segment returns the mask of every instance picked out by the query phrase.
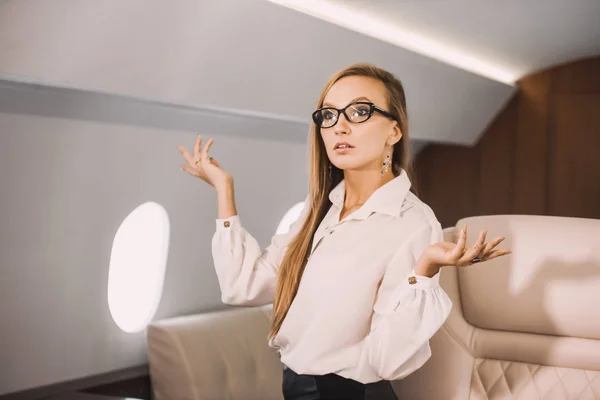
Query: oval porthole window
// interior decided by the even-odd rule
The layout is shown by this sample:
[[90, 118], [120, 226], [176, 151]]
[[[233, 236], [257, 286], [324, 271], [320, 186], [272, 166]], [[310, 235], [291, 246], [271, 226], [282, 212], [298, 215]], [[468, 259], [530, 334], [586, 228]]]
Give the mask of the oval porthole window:
[[305, 203], [303, 202], [299, 202], [292, 207], [284, 216], [280, 222], [277, 229], [276, 234], [283, 234], [288, 232], [294, 222], [299, 218], [301, 214], [304, 209]]
[[138, 332], [146, 328], [147, 324], [151, 321], [158, 307], [162, 294], [169, 243], [170, 226], [167, 212], [162, 206], [154, 202], [146, 202], [135, 209], [125, 218], [118, 229], [114, 238], [111, 252], [108, 279], [108, 306], [113, 319], [119, 328], [126, 332]]

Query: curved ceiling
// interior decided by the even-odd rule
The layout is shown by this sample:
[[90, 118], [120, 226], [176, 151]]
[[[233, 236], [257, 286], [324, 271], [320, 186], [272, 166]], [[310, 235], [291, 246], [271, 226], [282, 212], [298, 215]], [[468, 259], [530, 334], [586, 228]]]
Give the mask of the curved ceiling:
[[[516, 89], [510, 82], [434, 57], [337, 23], [264, 0], [202, 0], [179, 2], [140, 0], [105, 0], [101, 2], [14, 0], [0, 4], [0, 79], [14, 83], [33, 84], [40, 88], [63, 88], [128, 98], [137, 101], [179, 106], [209, 115], [214, 112], [239, 120], [247, 118], [278, 121], [264, 129], [274, 129], [268, 136], [279, 140], [303, 142], [319, 92], [330, 75], [349, 64], [366, 60], [394, 72], [404, 83], [407, 94], [412, 138], [419, 142], [440, 142], [472, 145]], [[598, 45], [585, 40], [597, 27], [588, 15], [597, 10], [596, 1], [587, 1], [587, 12], [579, 11], [564, 19], [571, 25], [560, 32], [571, 32], [571, 36], [549, 35], [541, 23], [528, 30], [495, 26], [490, 34], [490, 15], [496, 16], [501, 6], [495, 3], [496, 13], [469, 1], [382, 1], [354, 0], [342, 3], [360, 11], [369, 8], [369, 16], [421, 33], [428, 32], [431, 40], [445, 38], [464, 54], [476, 54], [488, 63], [504, 60], [502, 67], [525, 72], [554, 60], [546, 55], [561, 52], [555, 59], [565, 60], [586, 53], [598, 53]], [[523, 26], [527, 20], [547, 20], [539, 13], [523, 16], [519, 23]], [[504, 18], [510, 20], [517, 3], [511, 2]], [[255, 135], [241, 124], [236, 125], [240, 135]], [[575, 50], [572, 42], [576, 39], [585, 44]], [[573, 4], [573, 0], [560, 2], [545, 0], [544, 3]], [[463, 22], [449, 17], [463, 15]], [[441, 24], [444, 18], [455, 22]], [[298, 0], [308, 5], [312, 0]], [[204, 125], [200, 117], [198, 130]]]
[[505, 0], [498, 2], [475, 0], [406, 0], [384, 1], [380, 0], [269, 0], [357, 31], [504, 83], [510, 84], [527, 75], [555, 65], [600, 54], [600, 0]]

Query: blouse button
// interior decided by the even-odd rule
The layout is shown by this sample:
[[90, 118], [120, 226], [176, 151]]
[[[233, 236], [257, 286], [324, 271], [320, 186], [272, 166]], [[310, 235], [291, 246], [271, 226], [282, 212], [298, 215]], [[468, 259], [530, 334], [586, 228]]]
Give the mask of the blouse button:
[[408, 280], [409, 284], [413, 285], [417, 283], [416, 277], [414, 276], [412, 276], [408, 278]]
[[224, 221], [224, 227], [228, 228], [229, 226], [230, 228], [230, 221]]

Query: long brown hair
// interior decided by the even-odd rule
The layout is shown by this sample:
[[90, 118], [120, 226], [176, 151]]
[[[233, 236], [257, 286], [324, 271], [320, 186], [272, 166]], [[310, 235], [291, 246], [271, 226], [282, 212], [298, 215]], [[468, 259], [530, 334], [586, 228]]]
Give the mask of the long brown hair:
[[[343, 171], [332, 165], [330, 174], [330, 163], [318, 125], [311, 124], [309, 139], [311, 146], [309, 185], [309, 195], [305, 220], [298, 234], [292, 239], [280, 266], [273, 307], [273, 314], [271, 330], [268, 338], [273, 338], [279, 330], [296, 294], [310, 251], [314, 234], [331, 205], [329, 198], [329, 193], [343, 178]], [[318, 100], [317, 108], [322, 107], [325, 96], [334, 84], [342, 78], [350, 76], [359, 76], [375, 78], [384, 84], [387, 94], [387, 109], [395, 118], [403, 135], [400, 141], [395, 144], [392, 157], [392, 171], [397, 177], [403, 169], [408, 176], [412, 178], [412, 164], [408, 139], [408, 126], [405, 93], [401, 82], [392, 74], [371, 64], [365, 63], [359, 63], [347, 67], [334, 74], [326, 84]]]

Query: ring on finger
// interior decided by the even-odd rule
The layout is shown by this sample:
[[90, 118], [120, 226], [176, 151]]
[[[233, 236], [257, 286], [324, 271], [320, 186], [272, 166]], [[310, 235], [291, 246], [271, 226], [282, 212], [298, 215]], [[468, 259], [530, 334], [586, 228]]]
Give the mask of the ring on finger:
[[476, 263], [481, 262], [481, 259], [478, 257], [476, 257], [471, 260], [471, 264], [475, 264]]

